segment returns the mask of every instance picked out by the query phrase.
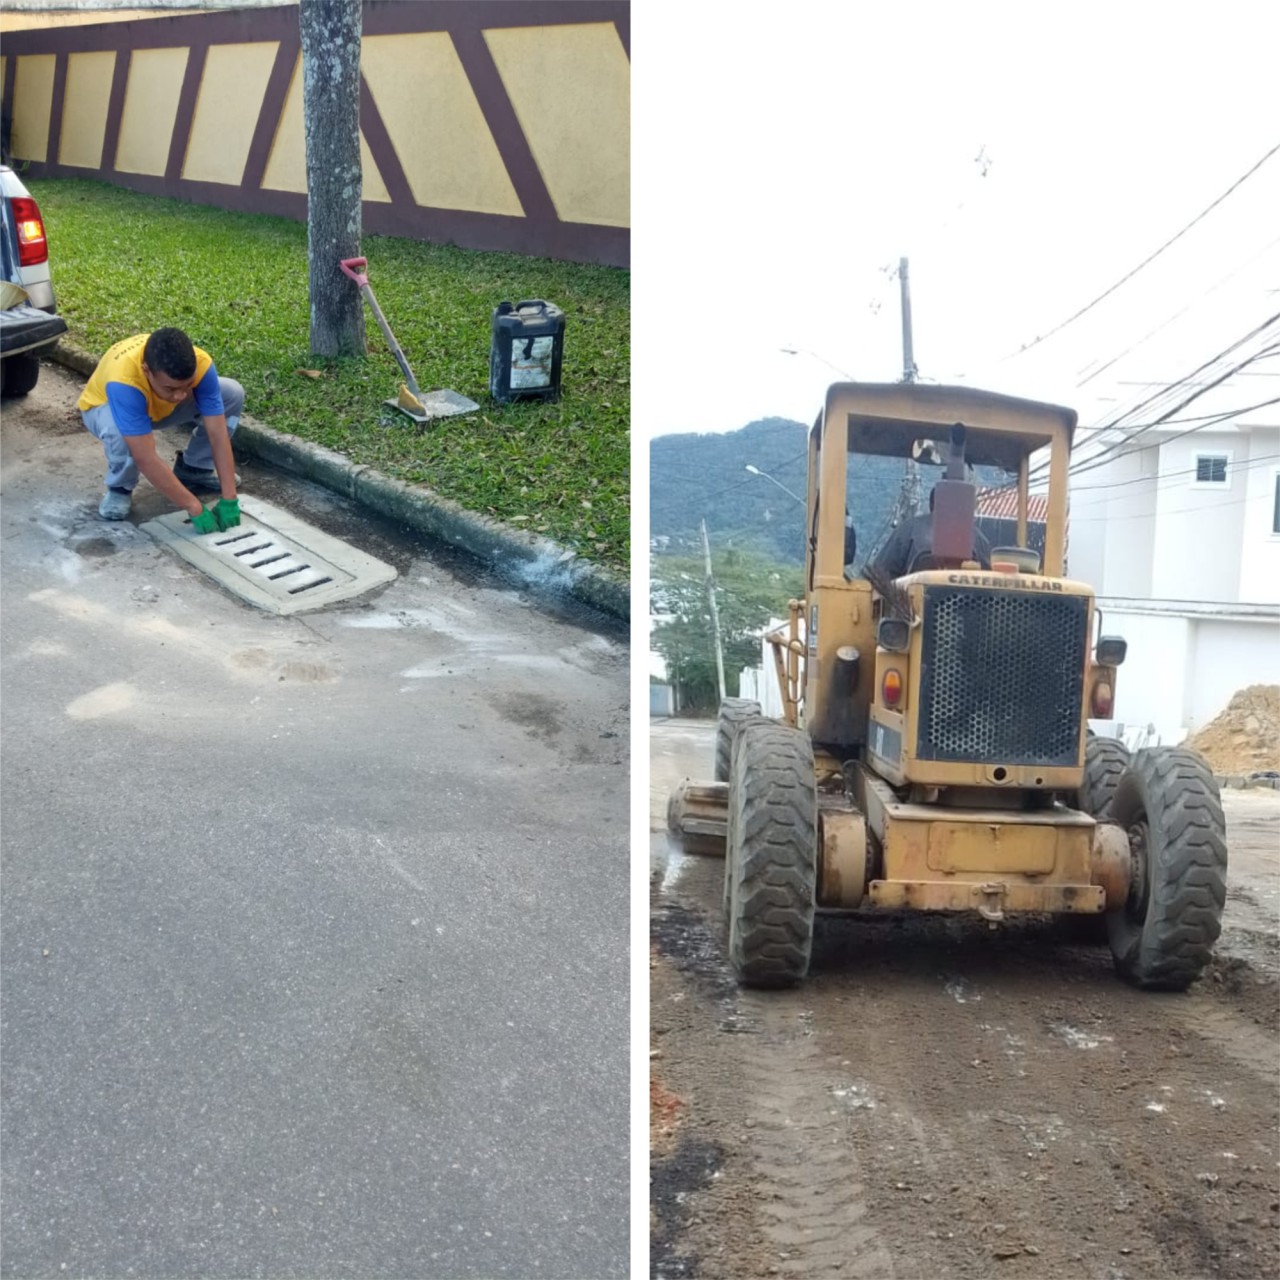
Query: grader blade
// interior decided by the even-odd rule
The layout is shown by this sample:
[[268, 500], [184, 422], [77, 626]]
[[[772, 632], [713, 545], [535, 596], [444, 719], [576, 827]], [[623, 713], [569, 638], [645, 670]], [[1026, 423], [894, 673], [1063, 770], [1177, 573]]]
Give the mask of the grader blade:
[[726, 782], [698, 783], [686, 780], [671, 795], [668, 805], [668, 830], [687, 853], [721, 857], [725, 854], [728, 790]]

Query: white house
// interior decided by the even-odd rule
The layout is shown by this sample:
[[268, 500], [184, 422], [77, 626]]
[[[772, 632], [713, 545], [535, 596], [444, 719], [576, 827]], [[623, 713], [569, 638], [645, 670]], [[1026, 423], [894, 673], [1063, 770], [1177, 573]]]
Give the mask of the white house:
[[1196, 431], [1173, 425], [1148, 429], [1123, 448], [1073, 477], [1070, 492], [1069, 576], [1091, 583], [1097, 591], [1105, 633], [1125, 636], [1129, 655], [1118, 676], [1115, 716], [1131, 743], [1152, 733], [1163, 742], [1175, 742], [1215, 718], [1237, 689], [1254, 683], [1280, 684], [1280, 425], [1275, 418], [1245, 419]]

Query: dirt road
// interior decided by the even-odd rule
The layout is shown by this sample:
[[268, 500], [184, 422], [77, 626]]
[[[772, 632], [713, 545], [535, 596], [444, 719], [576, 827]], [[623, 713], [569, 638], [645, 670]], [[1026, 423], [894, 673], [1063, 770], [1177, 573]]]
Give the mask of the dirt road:
[[997, 932], [952, 918], [820, 920], [810, 980], [784, 993], [739, 992], [725, 961], [720, 913], [722, 862], [671, 852], [662, 829], [667, 791], [683, 776], [708, 777], [714, 726], [662, 721], [653, 726], [651, 818], [652, 1272], [662, 1277], [842, 1276], [906, 1280], [1073, 1277], [1091, 1280], [1246, 1278], [1280, 1275], [1280, 998], [1280, 792], [1225, 791], [1231, 866], [1224, 930], [1212, 971], [1185, 995], [1144, 995], [1114, 977], [1108, 950], [1079, 946], [1041, 922]]

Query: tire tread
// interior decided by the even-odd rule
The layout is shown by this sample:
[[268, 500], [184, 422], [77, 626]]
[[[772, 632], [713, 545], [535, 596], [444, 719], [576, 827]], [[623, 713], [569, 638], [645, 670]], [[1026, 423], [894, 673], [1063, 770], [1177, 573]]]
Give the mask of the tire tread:
[[1224, 822], [1218, 786], [1205, 760], [1187, 747], [1160, 748], [1137, 751], [1115, 794], [1113, 820], [1125, 826], [1145, 811], [1150, 835], [1148, 849], [1149, 903], [1145, 920], [1138, 928], [1119, 911], [1112, 932], [1112, 948], [1118, 971], [1142, 988], [1184, 990], [1203, 972], [1219, 934], [1226, 893], [1227, 853]]
[[727, 897], [730, 959], [740, 981], [747, 986], [774, 987], [794, 985], [807, 975], [812, 949], [816, 893], [816, 784], [811, 743], [805, 734], [788, 726], [757, 719], [742, 726], [734, 744], [730, 790], [732, 844], [726, 862], [726, 875], [732, 879]]

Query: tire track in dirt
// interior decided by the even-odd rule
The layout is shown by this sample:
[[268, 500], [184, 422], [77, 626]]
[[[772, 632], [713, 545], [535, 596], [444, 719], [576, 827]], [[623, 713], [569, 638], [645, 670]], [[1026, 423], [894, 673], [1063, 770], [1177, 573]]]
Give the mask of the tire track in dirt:
[[857, 1074], [858, 1124], [852, 1138], [867, 1189], [868, 1209], [895, 1258], [909, 1255], [923, 1274], [978, 1280], [998, 1265], [1002, 1276], [1080, 1275], [1104, 1280], [1147, 1276], [1199, 1280], [1211, 1275], [1247, 1280], [1279, 1270], [1275, 1069], [1263, 1070], [1261, 1051], [1265, 1035], [1226, 986], [1214, 984], [1190, 997], [1145, 995], [1117, 982], [1096, 952], [1050, 946], [1035, 934], [945, 944], [943, 930], [920, 923], [893, 934], [875, 926], [847, 930], [840, 953], [828, 951], [807, 995], [823, 1048]]
[[848, 1123], [842, 1123], [826, 1078], [828, 1070], [804, 1013], [763, 993], [743, 992], [739, 999], [741, 1014], [757, 1032], [739, 1039], [741, 1072], [746, 1091], [744, 1098], [762, 1233], [777, 1250], [782, 1275], [817, 1276], [834, 1272], [864, 1280], [895, 1280], [892, 1257], [869, 1219], [857, 1158], [848, 1141]]
[[1109, 952], [1035, 920], [1014, 921], [994, 932], [968, 917], [820, 919], [811, 975], [796, 991], [738, 992], [727, 969], [720, 906], [722, 866], [693, 859], [656, 892], [658, 914], [678, 900], [687, 957], [663, 948], [654, 1014], [664, 1025], [664, 1061], [689, 1104], [686, 1122], [699, 1141], [715, 1140], [724, 1159], [713, 1180], [690, 1194], [683, 1238], [703, 1280], [742, 1280], [782, 1275], [894, 1276], [896, 1280], [1047, 1280], [1251, 1280], [1280, 1273], [1280, 1023], [1274, 879], [1275, 817], [1250, 846], [1229, 813], [1234, 881], [1219, 949], [1204, 977], [1186, 994], [1142, 994], [1117, 979]]
[[1226, 961], [1188, 996], [1142, 994], [1115, 980], [1106, 951], [1059, 944], [1034, 927], [991, 936], [953, 921], [825, 922], [810, 979], [796, 991], [735, 991], [724, 964], [723, 931], [704, 908], [679, 911], [686, 935], [679, 967], [706, 1002], [684, 1024], [702, 1035], [691, 1108], [724, 1142], [723, 1180], [693, 1195], [691, 1238], [707, 1253], [690, 1276], [825, 1275], [983, 1280], [994, 1272], [1019, 1280], [1069, 1273], [1090, 1280], [1202, 1280], [1207, 1276], [1252, 1280], [1280, 1265], [1275, 1053], [1267, 1057], [1275, 983], [1253, 981]]

